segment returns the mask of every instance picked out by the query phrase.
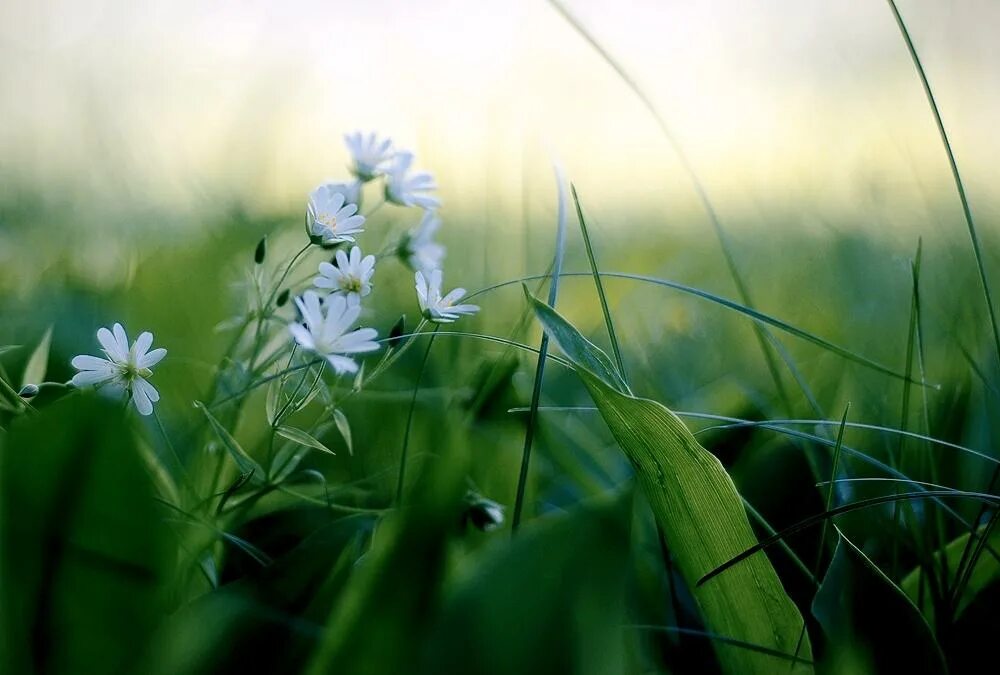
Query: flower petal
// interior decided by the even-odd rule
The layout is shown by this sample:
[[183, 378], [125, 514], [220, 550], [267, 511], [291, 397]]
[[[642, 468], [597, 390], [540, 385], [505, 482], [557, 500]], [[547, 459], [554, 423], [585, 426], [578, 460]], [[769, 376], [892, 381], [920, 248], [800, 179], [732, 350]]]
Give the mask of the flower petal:
[[142, 416], [147, 416], [153, 413], [153, 405], [145, 389], [136, 385], [142, 380], [139, 378], [133, 383], [132, 392], [132, 401], [136, 409]]
[[166, 356], [167, 352], [166, 348], [157, 348], [147, 353], [140, 359], [138, 361], [137, 365], [141, 368], [150, 368], [157, 364]]
[[351, 374], [357, 372], [358, 368], [357, 363], [350, 358], [333, 354], [325, 356], [329, 363], [338, 374]]
[[97, 332], [97, 338], [105, 352], [112, 360], [119, 362], [124, 362], [127, 358], [127, 350], [122, 350], [117, 340], [109, 329], [102, 327]]
[[153, 340], [153, 336], [151, 332], [145, 331], [138, 336], [132, 347], [131, 353], [136, 360], [136, 362], [140, 361], [152, 345]]

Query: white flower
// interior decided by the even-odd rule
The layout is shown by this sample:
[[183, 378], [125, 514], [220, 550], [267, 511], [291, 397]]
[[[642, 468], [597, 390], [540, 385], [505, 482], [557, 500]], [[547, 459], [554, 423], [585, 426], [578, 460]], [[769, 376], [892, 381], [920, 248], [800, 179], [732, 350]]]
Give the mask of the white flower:
[[428, 273], [432, 270], [440, 268], [445, 256], [445, 247], [432, 239], [441, 225], [441, 221], [433, 211], [426, 210], [419, 224], [404, 235], [397, 249], [397, 253], [404, 263], [415, 271], [424, 271]]
[[153, 410], [153, 403], [159, 400], [159, 393], [147, 380], [152, 374], [151, 368], [166, 356], [167, 350], [160, 348], [149, 351], [154, 337], [149, 331], [141, 333], [130, 348], [127, 335], [121, 324], [115, 323], [112, 332], [103, 327], [98, 330], [97, 337], [107, 358], [85, 355], [75, 356], [70, 364], [79, 371], [72, 379], [72, 384], [77, 387], [94, 386], [99, 388], [107, 386], [112, 390], [127, 391], [138, 412], [143, 415], [150, 415]]
[[301, 323], [291, 323], [289, 328], [295, 340], [300, 346], [325, 358], [338, 374], [353, 373], [359, 369], [355, 360], [343, 355], [376, 351], [380, 346], [372, 340], [378, 334], [373, 328], [364, 328], [346, 332], [359, 316], [361, 309], [359, 305], [349, 305], [345, 297], [337, 295], [329, 296], [325, 302], [325, 312], [315, 291], [306, 291], [302, 297], [294, 299], [304, 319]]
[[374, 131], [365, 136], [359, 130], [351, 134], [345, 134], [344, 138], [353, 160], [351, 170], [361, 181], [366, 182], [372, 180], [383, 172], [384, 166], [393, 156], [392, 142], [390, 138], [379, 139]]
[[310, 236], [316, 243], [333, 244], [354, 240], [353, 235], [363, 232], [364, 217], [357, 214], [358, 208], [356, 204], [348, 201], [341, 187], [343, 183], [327, 183], [317, 187], [310, 195], [307, 211], [307, 222]]
[[336, 265], [324, 261], [320, 263], [318, 268], [319, 274], [312, 282], [317, 288], [330, 290], [334, 295], [343, 295], [352, 306], [360, 303], [361, 298], [367, 296], [371, 291], [372, 285], [370, 280], [373, 275], [376, 261], [374, 254], [363, 257], [359, 246], [353, 246], [349, 256], [342, 250], [338, 250], [335, 255]]
[[408, 175], [413, 161], [413, 154], [409, 152], [398, 152], [385, 170], [386, 175], [385, 196], [387, 201], [404, 206], [418, 206], [424, 208], [437, 208], [440, 204], [440, 200], [428, 194], [437, 187], [431, 174], [424, 172]]
[[456, 288], [443, 297], [441, 296], [442, 274], [441, 269], [434, 269], [426, 276], [421, 270], [415, 273], [416, 289], [421, 310], [424, 317], [429, 320], [438, 323], [448, 323], [456, 321], [462, 315], [471, 315], [477, 313], [480, 308], [475, 305], [466, 304], [458, 305], [454, 304], [466, 295], [466, 290], [462, 288]]

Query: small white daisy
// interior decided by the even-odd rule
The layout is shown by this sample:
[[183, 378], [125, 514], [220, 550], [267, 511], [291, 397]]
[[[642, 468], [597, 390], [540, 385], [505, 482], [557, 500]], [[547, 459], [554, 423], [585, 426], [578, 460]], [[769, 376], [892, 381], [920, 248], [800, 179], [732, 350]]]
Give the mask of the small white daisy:
[[302, 315], [302, 323], [290, 323], [289, 329], [297, 343], [305, 349], [324, 357], [338, 374], [356, 373], [359, 367], [354, 360], [344, 355], [374, 351], [380, 348], [373, 340], [378, 333], [372, 328], [364, 328], [346, 332], [359, 316], [361, 309], [359, 305], [349, 305], [345, 297], [337, 295], [329, 296], [322, 305], [317, 294], [310, 289], [295, 301]]
[[434, 269], [439, 269], [445, 256], [445, 247], [432, 239], [441, 225], [441, 220], [433, 211], [427, 210], [418, 225], [405, 234], [401, 240], [397, 249], [397, 253], [403, 262], [413, 270], [429, 272]]
[[480, 309], [477, 305], [466, 304], [456, 305], [455, 303], [465, 296], [466, 290], [458, 287], [442, 297], [441, 293], [442, 279], [443, 275], [440, 269], [433, 269], [427, 276], [421, 271], [415, 272], [416, 289], [421, 310], [424, 317], [429, 320], [436, 323], [450, 323], [455, 321], [462, 315], [471, 315], [477, 313]]
[[374, 273], [376, 260], [374, 255], [369, 255], [362, 258], [362, 252], [358, 246], [353, 246], [349, 255], [342, 250], [338, 250], [335, 255], [336, 265], [324, 261], [320, 263], [318, 268], [319, 274], [313, 281], [314, 286], [321, 289], [328, 290], [335, 295], [343, 295], [351, 305], [359, 304], [361, 299], [369, 294], [372, 288], [371, 279]]
[[388, 138], [379, 138], [374, 131], [364, 136], [359, 130], [344, 136], [345, 142], [352, 156], [352, 162], [351, 171], [357, 176], [360, 181], [366, 182], [372, 180], [383, 172], [385, 164], [393, 157], [392, 141]]
[[319, 186], [310, 193], [307, 211], [307, 221], [310, 237], [315, 243], [334, 244], [347, 241], [354, 242], [354, 235], [363, 232], [364, 217], [357, 214], [358, 208], [356, 203], [350, 203], [341, 188], [342, 183], [327, 183]]
[[149, 331], [141, 333], [130, 348], [127, 335], [121, 324], [115, 323], [112, 330], [103, 327], [98, 330], [97, 337], [107, 358], [80, 354], [72, 359], [71, 365], [79, 371], [72, 379], [72, 385], [79, 387], [93, 386], [99, 388], [106, 387], [112, 391], [127, 391], [137, 411], [143, 415], [150, 415], [153, 410], [153, 404], [159, 400], [159, 393], [147, 380], [152, 374], [151, 368], [166, 356], [167, 350], [163, 348], [150, 350], [154, 337]]
[[424, 172], [409, 174], [413, 159], [413, 154], [409, 152], [398, 152], [387, 166], [385, 170], [386, 177], [385, 192], [386, 200], [397, 205], [408, 206], [418, 206], [424, 208], [435, 208], [440, 206], [440, 201], [428, 193], [437, 187], [431, 174]]

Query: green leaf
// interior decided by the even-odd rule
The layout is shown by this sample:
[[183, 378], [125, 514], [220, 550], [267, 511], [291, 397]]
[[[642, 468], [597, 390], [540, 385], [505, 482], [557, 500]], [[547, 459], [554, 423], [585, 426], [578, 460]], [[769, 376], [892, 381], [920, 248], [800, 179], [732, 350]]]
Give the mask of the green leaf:
[[51, 341], [52, 331], [53, 329], [51, 325], [46, 331], [35, 349], [30, 356], [23, 373], [21, 385], [22, 387], [28, 384], [37, 384], [43, 381], [46, 373]]
[[353, 456], [353, 444], [351, 428], [348, 420], [345, 414], [339, 409], [334, 409], [332, 415], [337, 428], [343, 438], [349, 454]]
[[550, 337], [574, 364], [588, 370], [620, 392], [629, 392], [628, 388], [612, 361], [603, 351], [587, 339], [573, 326], [554, 309], [532, 295], [527, 286], [523, 285], [526, 297], [533, 308], [537, 317]]
[[916, 674], [939, 675], [947, 672], [943, 656], [927, 623], [904, 593], [838, 530], [839, 540], [835, 554], [822, 584], [813, 601], [812, 612], [822, 627], [827, 643], [825, 661], [829, 667], [828, 672], [871, 673], [901, 672]]
[[265, 472], [259, 463], [249, 456], [236, 440], [212, 414], [202, 402], [195, 400], [194, 405], [203, 412], [216, 434], [227, 450], [237, 465], [241, 473], [253, 473], [253, 481], [258, 483], [265, 476]]
[[95, 396], [83, 395], [53, 403], [39, 414], [22, 418], [13, 425], [0, 450], [0, 672], [66, 674], [149, 672], [144, 656], [156, 627], [169, 610], [165, 603], [173, 540], [156, 505], [150, 480], [133, 443], [121, 409]]
[[[662, 404], [625, 393], [618, 378], [607, 381], [589, 370], [592, 363], [603, 369], [604, 378], [616, 374], [608, 358], [551, 309], [534, 300], [536, 311], [550, 334], [559, 333], [558, 340], [572, 361], [606, 423], [633, 467], [677, 564], [677, 569], [687, 583], [709, 631], [726, 638], [745, 642], [793, 655], [804, 623], [765, 554], [757, 554], [701, 586], [695, 583], [702, 576], [757, 542], [734, 484], [718, 460], [698, 444], [686, 425]], [[713, 644], [724, 672], [768, 674], [789, 669], [788, 662], [770, 655], [748, 651], [723, 642]], [[798, 652], [802, 658], [811, 659], [810, 642], [806, 636]], [[809, 665], [800, 663], [793, 672], [812, 672]]]
[[287, 439], [304, 446], [310, 447], [332, 455], [336, 454], [324, 444], [306, 432], [300, 429], [286, 426], [277, 428], [276, 433]]

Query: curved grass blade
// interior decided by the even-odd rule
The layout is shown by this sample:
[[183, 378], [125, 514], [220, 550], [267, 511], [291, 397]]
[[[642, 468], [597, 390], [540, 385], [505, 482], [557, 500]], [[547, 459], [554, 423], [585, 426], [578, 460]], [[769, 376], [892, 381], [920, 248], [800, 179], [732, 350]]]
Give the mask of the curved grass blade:
[[[758, 322], [772, 326], [795, 337], [806, 341], [848, 360], [896, 379], [907, 381], [926, 387], [940, 388], [936, 385], [914, 380], [907, 380], [904, 374], [857, 353], [838, 345], [787, 322], [713, 293], [665, 279], [638, 274], [615, 272], [601, 272], [599, 276], [652, 284], [669, 288], [701, 298], [742, 314]], [[468, 298], [511, 285], [543, 278], [548, 275], [531, 275], [494, 284], [471, 294]], [[560, 276], [573, 277], [592, 276], [591, 272], [565, 272]]]
[[640, 625], [627, 626], [638, 630], [657, 631], [704, 638], [708, 640], [717, 641], [740, 648], [765, 654], [796, 663], [805, 663], [809, 665], [813, 665], [812, 661], [802, 659], [786, 653], [760, 645], [754, 644], [705, 631], [674, 626]]
[[878, 496], [843, 505], [802, 520], [737, 555], [698, 579], [697, 585], [700, 586], [751, 557], [756, 553], [769, 547], [782, 539], [841, 514], [897, 501], [923, 499], [957, 498], [968, 499], [995, 505], [1000, 504], [1000, 496], [983, 493], [949, 489], [947, 490], [929, 490]]
[[919, 77], [941, 138], [960, 201], [972, 245], [992, 331], [997, 359], [1000, 361], [1000, 333], [991, 291], [979, 238], [958, 166], [941, 114], [927, 76], [905, 23], [894, 0], [887, 0], [915, 68]]
[[[575, 185], [571, 185], [571, 191], [580, 227], [599, 300], [613, 353], [618, 371], [623, 381], [626, 381], [626, 377], [623, 359], [611, 316], [608, 303], [593, 249], [591, 240]], [[554, 307], [554, 303], [550, 302], [550, 306]]]

